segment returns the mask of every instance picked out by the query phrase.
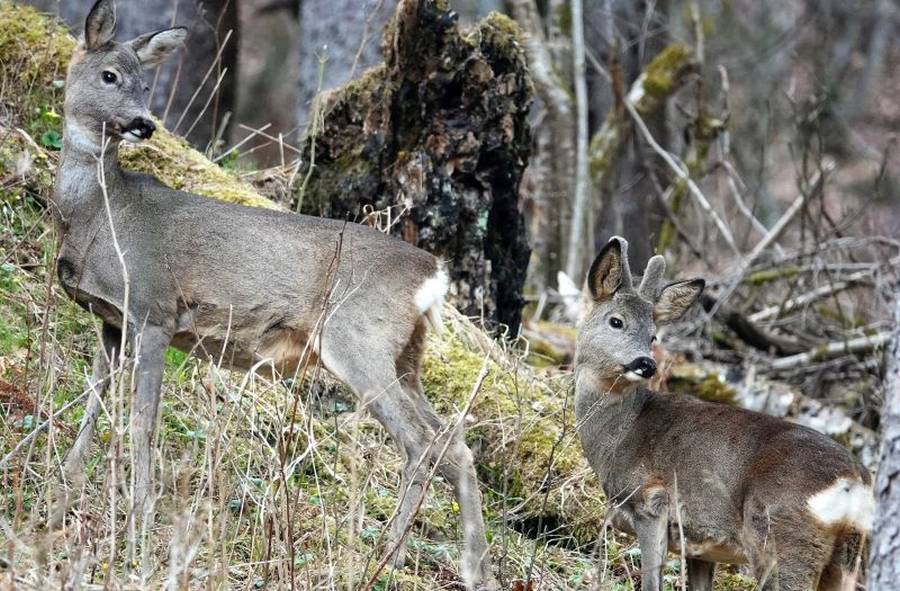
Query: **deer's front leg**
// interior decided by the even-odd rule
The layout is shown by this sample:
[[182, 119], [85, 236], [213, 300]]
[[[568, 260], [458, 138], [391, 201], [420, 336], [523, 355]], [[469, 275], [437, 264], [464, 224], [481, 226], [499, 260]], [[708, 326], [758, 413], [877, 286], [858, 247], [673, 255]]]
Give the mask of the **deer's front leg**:
[[52, 530], [61, 526], [71, 500], [67, 491], [80, 488], [84, 478], [84, 468], [86, 455], [92, 439], [93, 432], [102, 409], [104, 395], [109, 386], [110, 364], [115, 364], [121, 344], [121, 330], [105, 322], [101, 331], [101, 339], [94, 358], [92, 372], [85, 382], [88, 399], [78, 434], [62, 464], [62, 480], [50, 518], [49, 525]]
[[170, 332], [160, 327], [147, 326], [136, 336], [136, 390], [131, 413], [132, 469], [132, 481], [134, 489], [134, 512], [139, 521], [143, 517], [146, 502], [153, 478], [153, 453], [152, 446], [159, 406], [161, 385], [164, 367], [165, 350], [171, 339]]
[[669, 498], [667, 491], [659, 485], [646, 486], [642, 493], [642, 502], [635, 512], [633, 521], [635, 533], [638, 539], [641, 552], [642, 590], [647, 591], [662, 591], [662, 572], [668, 550], [668, 532]]
[[86, 383], [88, 400], [79, 432], [63, 463], [63, 475], [65, 480], [70, 483], [75, 483], [82, 476], [86, 452], [91, 440], [96, 423], [102, 409], [102, 399], [108, 388], [110, 373], [110, 363], [115, 364], [121, 344], [121, 330], [104, 322], [101, 333], [101, 340], [94, 358], [92, 372]]

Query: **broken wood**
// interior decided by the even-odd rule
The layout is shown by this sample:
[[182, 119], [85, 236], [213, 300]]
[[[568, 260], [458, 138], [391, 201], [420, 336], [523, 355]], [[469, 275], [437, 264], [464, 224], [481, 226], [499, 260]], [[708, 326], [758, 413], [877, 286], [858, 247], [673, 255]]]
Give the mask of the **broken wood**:
[[870, 336], [865, 336], [847, 340], [828, 343], [812, 349], [806, 352], [773, 360], [768, 369], [775, 371], [789, 369], [810, 364], [817, 361], [825, 360], [847, 354], [854, 354], [868, 352], [883, 346], [889, 341], [891, 336], [891, 332], [883, 332]]
[[[383, 47], [385, 62], [324, 97], [323, 121], [315, 138], [315, 163], [304, 195], [303, 212], [340, 219], [361, 220], [370, 212], [390, 208], [407, 213], [391, 232], [445, 259], [451, 279], [451, 298], [463, 313], [510, 326], [513, 336], [518, 329], [523, 304], [522, 291], [530, 253], [523, 218], [518, 205], [518, 187], [530, 153], [530, 129], [526, 119], [532, 98], [532, 87], [525, 50], [519, 42], [519, 27], [509, 18], [495, 12], [466, 32], [461, 31], [445, 0], [402, 0], [385, 31]], [[307, 168], [311, 158], [311, 141], [306, 140], [302, 158]]]

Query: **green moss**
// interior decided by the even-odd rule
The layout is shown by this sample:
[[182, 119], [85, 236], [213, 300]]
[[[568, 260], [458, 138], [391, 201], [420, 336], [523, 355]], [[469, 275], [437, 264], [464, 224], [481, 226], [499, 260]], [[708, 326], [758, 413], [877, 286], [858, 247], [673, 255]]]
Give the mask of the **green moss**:
[[691, 395], [704, 400], [732, 405], [736, 404], [737, 398], [737, 392], [717, 373], [713, 372], [709, 373], [690, 365], [683, 365], [667, 381], [668, 387], [671, 391], [687, 395]]
[[737, 392], [732, 388], [717, 374], [711, 373], [698, 384], [695, 393], [696, 397], [709, 401], [735, 405]]
[[755, 580], [738, 572], [734, 566], [729, 565], [717, 569], [715, 576], [714, 585], [716, 591], [753, 591], [759, 588]]
[[644, 87], [646, 94], [654, 98], [662, 98], [668, 96], [674, 89], [677, 82], [683, 74], [686, 67], [690, 65], [693, 55], [692, 50], [685, 45], [677, 44], [672, 44], [661, 51], [645, 68], [645, 76]]
[[556, 5], [555, 10], [556, 21], [561, 33], [565, 36], [571, 38], [572, 32], [572, 16], [570, 3], [566, 1]]
[[777, 280], [794, 276], [800, 273], [801, 269], [796, 266], [785, 266], [758, 271], [750, 274], [744, 279], [744, 283], [755, 286], [759, 286]]
[[151, 140], [137, 144], [123, 144], [120, 149], [120, 160], [124, 168], [152, 174], [169, 187], [234, 203], [253, 206], [277, 208], [275, 204], [256, 193], [251, 186], [238, 178], [234, 173], [213, 164], [202, 154], [190, 147], [184, 139], [162, 129], [162, 123], [157, 120], [157, 126], [161, 131], [155, 134]]
[[601, 129], [591, 140], [589, 167], [590, 173], [595, 182], [605, 177], [612, 168], [618, 152], [617, 148], [621, 138], [630, 125], [630, 120], [624, 119], [620, 114], [610, 111]]
[[[527, 500], [519, 509], [519, 517], [560, 518], [569, 534], [584, 542], [592, 540], [600, 530], [604, 512], [603, 495], [593, 474], [588, 471], [574, 428], [573, 401], [573, 385], [569, 376], [553, 380], [537, 379], [529, 368], [504, 367], [489, 358], [489, 372], [471, 410], [475, 423], [467, 428], [467, 440], [473, 448], [481, 450], [478, 460], [480, 474], [490, 488], [506, 493], [507, 498]], [[477, 343], [473, 344], [466, 333], [477, 329], [455, 320], [446, 324], [444, 337], [431, 336], [423, 368], [423, 380], [427, 394], [444, 417], [454, 417], [468, 400], [486, 357]], [[579, 478], [580, 488], [587, 494], [563, 495], [562, 484], [582, 470], [586, 476]], [[448, 308], [446, 314], [452, 318], [459, 318], [459, 314]]]
[[11, 107], [13, 122], [39, 141], [42, 134], [48, 131], [59, 131], [59, 118], [46, 115], [61, 113], [63, 90], [62, 81], [65, 77], [68, 61], [75, 46], [75, 41], [60, 24], [42, 15], [32, 7], [14, 4], [5, 0], [0, 0], [0, 62], [8, 73], [15, 72], [15, 76], [9, 76], [4, 79], [4, 102]]

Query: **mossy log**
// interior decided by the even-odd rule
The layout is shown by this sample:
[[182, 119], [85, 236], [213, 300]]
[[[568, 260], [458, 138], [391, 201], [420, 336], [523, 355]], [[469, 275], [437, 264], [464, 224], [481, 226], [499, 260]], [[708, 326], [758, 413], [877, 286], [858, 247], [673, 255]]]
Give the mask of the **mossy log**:
[[300, 198], [302, 211], [328, 217], [363, 220], [367, 211], [395, 207], [394, 212], [406, 211], [393, 233], [445, 259], [453, 282], [453, 298], [459, 310], [518, 329], [523, 301], [521, 294], [530, 252], [523, 219], [518, 207], [518, 188], [530, 151], [530, 131], [526, 118], [533, 94], [525, 53], [518, 40], [519, 29], [511, 19], [494, 12], [467, 32], [461, 31], [445, 0], [402, 0], [384, 33], [384, 63], [323, 97], [321, 126], [303, 142], [303, 161], [313, 169]]
[[[665, 100], [679, 90], [687, 82], [689, 75], [697, 71], [697, 64], [690, 48], [680, 44], [672, 44], [657, 54], [634, 83], [624, 99], [630, 101], [643, 119], [652, 114], [664, 104]], [[593, 186], [600, 190], [607, 186], [609, 175], [615, 170], [613, 166], [623, 144], [633, 129], [633, 122], [626, 109], [618, 107], [610, 109], [600, 129], [592, 138], [590, 148], [590, 170]]]

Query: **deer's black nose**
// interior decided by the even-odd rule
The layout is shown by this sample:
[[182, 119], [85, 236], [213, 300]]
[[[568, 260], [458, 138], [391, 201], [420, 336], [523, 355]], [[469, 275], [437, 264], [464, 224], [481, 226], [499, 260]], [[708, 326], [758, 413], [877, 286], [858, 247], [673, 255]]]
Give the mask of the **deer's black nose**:
[[152, 136], [156, 129], [155, 125], [151, 120], [141, 117], [137, 117], [130, 122], [123, 131], [127, 132], [130, 131], [142, 139], [148, 139]]
[[656, 373], [657, 366], [654, 360], [649, 357], [640, 357], [635, 359], [627, 365], [625, 367], [626, 372], [632, 372], [646, 379], [651, 377]]

